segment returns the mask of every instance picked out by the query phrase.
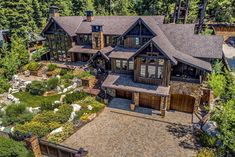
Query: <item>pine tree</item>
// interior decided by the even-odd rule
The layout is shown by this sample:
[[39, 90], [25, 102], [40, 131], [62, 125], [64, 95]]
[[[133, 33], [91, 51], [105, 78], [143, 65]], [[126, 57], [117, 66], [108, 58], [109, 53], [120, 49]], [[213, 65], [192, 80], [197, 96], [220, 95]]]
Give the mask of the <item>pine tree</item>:
[[43, 25], [43, 22], [42, 13], [39, 6], [38, 0], [32, 0], [33, 15], [33, 18], [38, 28], [41, 29]]
[[29, 0], [17, 0], [19, 1], [12, 0], [9, 0], [1, 2], [1, 6], [2, 6], [1, 12], [4, 12], [4, 16], [6, 16], [2, 19], [6, 19], [7, 23], [3, 24], [0, 25], [2, 25], [6, 28], [4, 29], [10, 29], [11, 34], [16, 34], [21, 37], [24, 38], [28, 38], [28, 34], [29, 32], [33, 32], [36, 28], [36, 26], [32, 16], [32, 9], [31, 4]]
[[22, 66], [28, 63], [29, 61], [29, 53], [26, 46], [26, 42], [24, 41], [20, 38], [16, 36], [13, 36], [11, 39], [11, 53], [16, 56], [17, 59], [18, 57], [19, 62], [19, 66]]

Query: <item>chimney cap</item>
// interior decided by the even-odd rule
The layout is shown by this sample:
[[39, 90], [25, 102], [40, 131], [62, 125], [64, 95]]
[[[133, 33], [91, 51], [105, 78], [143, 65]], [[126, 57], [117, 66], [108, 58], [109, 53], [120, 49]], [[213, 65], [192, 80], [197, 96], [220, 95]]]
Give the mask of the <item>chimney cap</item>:
[[51, 9], [59, 9], [59, 7], [54, 5], [50, 6]]
[[86, 16], [93, 16], [93, 11], [91, 10], [87, 10], [86, 12]]

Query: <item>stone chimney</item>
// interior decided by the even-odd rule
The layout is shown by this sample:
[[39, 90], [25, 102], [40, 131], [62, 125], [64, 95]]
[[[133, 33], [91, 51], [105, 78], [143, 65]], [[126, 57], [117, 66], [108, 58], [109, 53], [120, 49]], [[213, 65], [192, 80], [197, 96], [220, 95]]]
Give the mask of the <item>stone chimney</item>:
[[92, 28], [92, 49], [95, 49], [100, 50], [104, 48], [104, 38], [103, 29], [103, 25], [96, 24], [91, 26]]
[[26, 144], [28, 147], [29, 148], [32, 150], [34, 156], [37, 157], [42, 157], [42, 155], [38, 139], [36, 136], [33, 136], [30, 138], [25, 139]]
[[89, 22], [93, 21], [94, 17], [93, 15], [93, 11], [86, 11], [86, 21]]
[[49, 11], [49, 17], [59, 17], [60, 16], [59, 13], [59, 8], [56, 6], [50, 6]]

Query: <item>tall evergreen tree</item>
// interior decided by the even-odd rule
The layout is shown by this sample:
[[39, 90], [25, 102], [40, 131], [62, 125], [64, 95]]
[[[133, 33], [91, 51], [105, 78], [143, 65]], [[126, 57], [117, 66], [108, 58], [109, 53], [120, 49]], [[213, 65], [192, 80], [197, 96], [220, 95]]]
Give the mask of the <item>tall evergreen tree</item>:
[[85, 13], [85, 11], [90, 10], [96, 11], [94, 10], [93, 1], [94, 0], [72, 0], [72, 10], [74, 15], [78, 15], [83, 16]]
[[41, 29], [43, 26], [43, 22], [42, 13], [39, 6], [38, 0], [32, 0], [33, 15], [33, 18], [38, 28]]

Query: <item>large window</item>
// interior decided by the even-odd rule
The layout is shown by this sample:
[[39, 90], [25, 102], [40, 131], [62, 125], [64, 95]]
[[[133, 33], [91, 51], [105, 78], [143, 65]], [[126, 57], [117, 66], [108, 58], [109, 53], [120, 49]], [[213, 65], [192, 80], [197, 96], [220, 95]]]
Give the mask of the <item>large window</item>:
[[150, 65], [148, 67], [148, 78], [156, 78], [156, 66]]
[[156, 79], [161, 79], [163, 77], [163, 73], [164, 59], [152, 59], [142, 58], [141, 62], [140, 75], [142, 77], [155, 79], [158, 78]]
[[129, 61], [129, 62], [126, 60], [116, 60], [116, 69], [119, 70], [133, 70], [134, 65], [132, 64], [134, 64], [133, 61]]
[[79, 35], [79, 40], [80, 44], [91, 44], [92, 38], [91, 40], [91, 35]]
[[146, 77], [146, 65], [141, 65], [140, 76], [142, 77]]
[[134, 70], [134, 62], [133, 61], [129, 61], [129, 70]]

